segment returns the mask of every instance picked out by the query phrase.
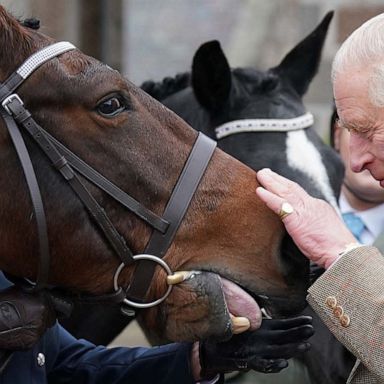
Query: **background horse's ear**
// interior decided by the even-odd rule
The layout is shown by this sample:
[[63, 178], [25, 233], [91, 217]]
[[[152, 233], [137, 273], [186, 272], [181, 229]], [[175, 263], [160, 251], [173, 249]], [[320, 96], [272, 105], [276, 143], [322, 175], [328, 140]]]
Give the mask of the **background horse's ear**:
[[275, 71], [279, 73], [279, 75], [289, 80], [300, 96], [305, 94], [311, 81], [317, 72], [321, 56], [323, 46], [330, 22], [333, 16], [333, 10], [332, 12], [327, 13], [316, 29], [290, 51], [278, 66], [273, 69]]
[[20, 23], [24, 26], [32, 29], [37, 30], [40, 28], [40, 20], [39, 20], [35, 18], [29, 18], [24, 20]]
[[199, 47], [193, 58], [192, 71], [192, 77], [191, 81], [195, 96], [199, 103], [205, 108], [209, 110], [217, 110], [224, 106], [229, 97], [231, 89], [231, 71], [227, 60], [222, 50], [219, 42], [215, 40], [205, 43]]

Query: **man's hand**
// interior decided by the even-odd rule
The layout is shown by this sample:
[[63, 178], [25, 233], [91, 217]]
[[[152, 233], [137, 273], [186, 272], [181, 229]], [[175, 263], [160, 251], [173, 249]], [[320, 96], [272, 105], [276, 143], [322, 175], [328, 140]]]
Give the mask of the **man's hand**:
[[279, 175], [269, 169], [263, 169], [257, 172], [257, 178], [263, 187], [257, 187], [256, 192], [260, 199], [264, 201], [269, 208], [277, 214], [279, 213], [282, 207], [283, 203], [288, 203], [293, 208], [293, 212], [282, 218], [287, 231], [303, 254], [319, 266], [326, 269], [336, 261], [341, 252], [345, 250], [347, 245], [357, 241], [343, 222], [341, 218], [333, 207], [323, 200], [314, 198], [307, 194], [298, 184]]
[[31, 348], [40, 338], [45, 331], [55, 323], [56, 319], [56, 313], [49, 301], [43, 293], [28, 293], [23, 291], [17, 287], [12, 287], [0, 292], [0, 350], [21, 350]]
[[228, 341], [221, 343], [215, 343], [206, 341], [200, 343], [200, 365], [201, 367], [200, 378], [210, 378], [220, 373], [225, 373], [233, 371], [244, 371], [253, 370], [266, 373], [271, 373], [278, 372], [289, 365], [286, 360], [300, 353], [307, 351], [311, 346], [306, 340], [313, 335], [314, 331], [311, 323], [313, 318], [306, 316], [298, 316], [300, 317], [285, 319], [263, 319], [262, 323], [260, 328], [254, 331], [248, 331], [241, 334], [235, 335]]

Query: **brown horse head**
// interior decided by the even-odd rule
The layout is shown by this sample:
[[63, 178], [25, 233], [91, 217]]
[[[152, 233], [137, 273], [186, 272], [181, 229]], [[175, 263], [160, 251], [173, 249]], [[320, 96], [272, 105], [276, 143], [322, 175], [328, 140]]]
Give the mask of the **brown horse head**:
[[[164, 338], [189, 340], [210, 337], [226, 338], [232, 333], [230, 315], [249, 317], [252, 327], [258, 326], [254, 297], [270, 297], [267, 303], [272, 311], [281, 312], [288, 308], [295, 310], [304, 303], [307, 267], [304, 259], [296, 260], [280, 253], [284, 231], [280, 220], [255, 197], [256, 179], [253, 171], [220, 150], [215, 151], [174, 240], [164, 258], [172, 270], [194, 271], [187, 280], [177, 285], [164, 303], [144, 313], [144, 319], [154, 331], [154, 335], [163, 334]], [[50, 60], [39, 68], [17, 89], [17, 93], [40, 126], [98, 171], [153, 212], [161, 216], [198, 134], [181, 119], [126, 80], [116, 71], [77, 50], [73, 50]], [[49, 283], [73, 291], [101, 294], [113, 291], [113, 277], [120, 261], [71, 189], [28, 135], [24, 134], [40, 186], [46, 212], [51, 256]], [[38, 266], [38, 239], [31, 203], [19, 162], [3, 121], [0, 125], [1, 170], [0, 185], [0, 242], [2, 246], [0, 268], [13, 275], [36, 280]], [[31, 54], [52, 43], [51, 39], [36, 31], [23, 26], [0, 6], [0, 81], [4, 82]], [[94, 197], [104, 208], [114, 225], [135, 253], [142, 253], [153, 230], [138, 217], [123, 208], [98, 188], [87, 184]], [[167, 286], [164, 271], [158, 267], [147, 295], [148, 302], [161, 296]], [[132, 278], [133, 268], [123, 268], [118, 284], [127, 288]]]

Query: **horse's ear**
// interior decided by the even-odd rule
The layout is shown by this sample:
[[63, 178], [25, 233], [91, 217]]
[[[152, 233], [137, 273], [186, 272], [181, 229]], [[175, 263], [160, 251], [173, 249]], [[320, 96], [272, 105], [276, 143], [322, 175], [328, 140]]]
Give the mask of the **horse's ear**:
[[203, 107], [211, 111], [220, 109], [228, 100], [231, 88], [231, 71], [227, 60], [222, 50], [219, 42], [215, 40], [205, 43], [199, 47], [193, 58], [191, 83], [196, 98]]
[[323, 45], [327, 34], [328, 28], [334, 12], [332, 11], [327, 13], [316, 29], [290, 51], [281, 62], [274, 70], [278, 72], [283, 77], [287, 78], [298, 93], [301, 96], [305, 94], [311, 81], [317, 72], [320, 62]]

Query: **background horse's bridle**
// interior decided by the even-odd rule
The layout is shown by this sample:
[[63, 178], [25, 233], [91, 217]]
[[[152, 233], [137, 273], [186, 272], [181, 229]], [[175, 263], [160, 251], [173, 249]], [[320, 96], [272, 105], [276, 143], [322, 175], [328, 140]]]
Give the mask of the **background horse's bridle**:
[[262, 119], [243, 119], [231, 121], [221, 125], [215, 128], [216, 139], [221, 139], [235, 134], [249, 132], [285, 132], [294, 131], [307, 128], [313, 125], [314, 121], [313, 115], [309, 112], [293, 118], [279, 119], [272, 119], [268, 118]]
[[[40, 66], [51, 59], [76, 47], [67, 42], [59, 42], [46, 47], [29, 57], [4, 83], [0, 83], [0, 111], [20, 160], [29, 190], [37, 223], [39, 242], [39, 267], [37, 279], [34, 289], [48, 288], [48, 281], [50, 261], [46, 219], [40, 190], [29, 154], [19, 128], [25, 129], [51, 161], [53, 165], [70, 185], [105, 236], [111, 246], [121, 259], [121, 263], [114, 276], [115, 293], [96, 297], [101, 300], [109, 299], [124, 303], [130, 307], [145, 308], [159, 304], [167, 297], [172, 289], [172, 284], [162, 297], [149, 303], [143, 302], [154, 274], [157, 263], [163, 267], [168, 275], [173, 273], [162, 258], [171, 244], [214, 151], [216, 142], [203, 135], [199, 134], [165, 209], [162, 217], [157, 216], [96, 171], [74, 154], [36, 123], [18, 95], [14, 91]], [[155, 229], [143, 254], [135, 255], [111, 222], [103, 208], [99, 205], [78, 176], [77, 171]], [[136, 261], [137, 265], [131, 282], [125, 293], [118, 283], [119, 274], [125, 266], [132, 265]], [[128, 310], [128, 315], [133, 312]]]

